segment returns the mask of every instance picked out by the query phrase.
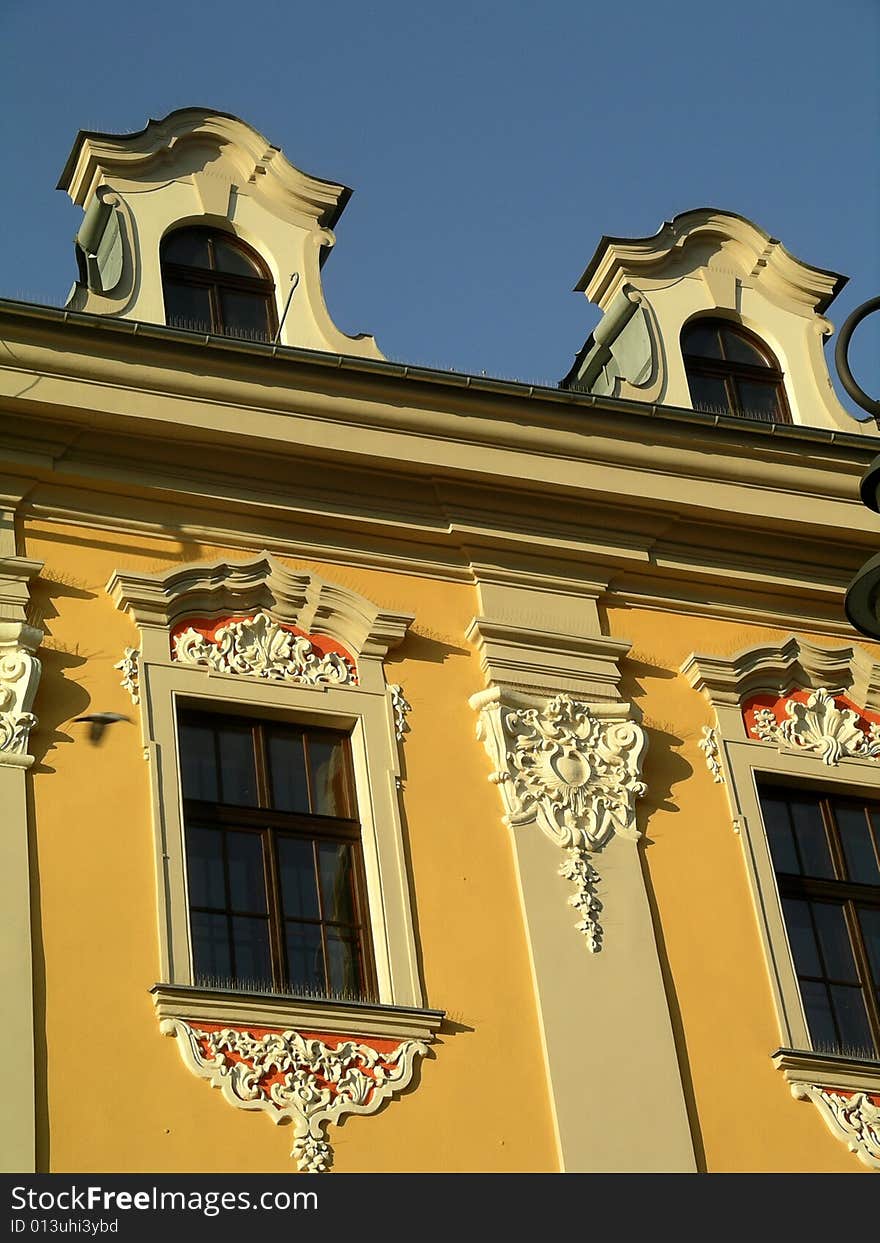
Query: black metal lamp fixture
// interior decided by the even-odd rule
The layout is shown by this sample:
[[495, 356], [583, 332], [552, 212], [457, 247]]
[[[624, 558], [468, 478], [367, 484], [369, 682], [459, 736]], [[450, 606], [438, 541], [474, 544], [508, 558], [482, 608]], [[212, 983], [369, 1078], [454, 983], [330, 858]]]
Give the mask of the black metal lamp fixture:
[[[873, 639], [880, 639], [880, 553], [866, 561], [847, 588], [844, 607], [848, 620], [860, 632]], [[880, 427], [880, 401], [869, 397], [855, 380], [849, 365], [848, 352], [852, 336], [857, 326], [869, 315], [880, 308], [880, 297], [874, 297], [856, 308], [847, 319], [840, 332], [835, 353], [835, 362], [843, 387], [855, 403], [872, 415]], [[863, 504], [880, 514], [880, 454], [872, 462], [861, 481], [860, 496]]]

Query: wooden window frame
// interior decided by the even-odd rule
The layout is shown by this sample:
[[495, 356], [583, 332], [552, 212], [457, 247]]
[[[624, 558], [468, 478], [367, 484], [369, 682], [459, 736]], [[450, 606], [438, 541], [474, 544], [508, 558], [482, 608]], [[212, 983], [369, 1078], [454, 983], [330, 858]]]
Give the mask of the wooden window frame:
[[[312, 800], [312, 775], [308, 759], [309, 739], [332, 738], [342, 742], [347, 810], [356, 812], [357, 802], [349, 733], [299, 721], [234, 715], [182, 706], [178, 712], [178, 725], [202, 724], [246, 726], [251, 734], [258, 806], [254, 807], [182, 797], [186, 862], [189, 867], [188, 829], [197, 827], [257, 834], [262, 842], [266, 911], [273, 992], [296, 997], [297, 989], [289, 983], [284, 930], [286, 920], [282, 907], [278, 857], [278, 839], [286, 836], [311, 843], [314, 857], [315, 844], [322, 841], [342, 841], [352, 846], [353, 873], [352, 884], [356, 923], [347, 926], [355, 935], [359, 963], [360, 987], [358, 996], [349, 1000], [376, 1002], [377, 986], [363, 858], [361, 821], [356, 814], [343, 817], [284, 811], [272, 807], [270, 766], [267, 745], [267, 731], [276, 725], [303, 734], [306, 761], [305, 772], [310, 804]], [[307, 994], [332, 998], [326, 930], [340, 924], [324, 917], [322, 887], [316, 872], [318, 920], [300, 919], [300, 923], [316, 924], [320, 931], [324, 970], [324, 989], [322, 994]], [[233, 912], [229, 888], [228, 864], [224, 853], [225, 911], [203, 909], [231, 917]], [[229, 944], [234, 977], [235, 946], [230, 933]], [[188, 899], [189, 916], [202, 910]]]
[[[692, 377], [705, 377], [723, 381], [728, 407], [726, 415], [754, 422], [775, 422], [791, 424], [792, 418], [785, 389], [784, 376], [778, 362], [764, 341], [740, 324], [719, 317], [701, 316], [689, 321], [682, 330], [681, 337], [682, 356], [689, 389]], [[686, 341], [689, 330], [698, 327], [725, 328], [751, 346], [765, 360], [766, 366], [755, 366], [723, 358], [715, 359], [702, 355], [689, 353], [686, 348]], [[777, 407], [777, 418], [770, 420], [756, 418], [743, 410], [738, 395], [738, 381], [754, 381], [774, 390]], [[719, 347], [723, 353], [723, 341], [719, 338]]]
[[[211, 320], [210, 332], [217, 335], [236, 336], [236, 329], [223, 323], [222, 292], [250, 293], [261, 297], [265, 304], [267, 315], [267, 340], [271, 341], [278, 332], [278, 321], [274, 282], [261, 256], [234, 234], [202, 226], [190, 225], [175, 230], [165, 235], [160, 246], [160, 265], [164, 300], [167, 304], [166, 281], [174, 281], [192, 287], [208, 290]], [[166, 260], [163, 256], [164, 246], [182, 232], [198, 231], [205, 234], [212, 267], [202, 268]], [[214, 238], [220, 238], [227, 245], [240, 251], [264, 275], [251, 277], [225, 272], [214, 267]]]
[[[813, 785], [794, 785], [764, 778], [758, 780], [758, 796], [763, 818], [763, 796], [769, 794], [783, 797], [800, 794], [815, 799], [820, 811], [831, 862], [835, 872], [833, 879], [783, 872], [773, 864], [780, 900], [791, 898], [811, 903], [824, 901], [839, 906], [842, 910], [874, 1049], [873, 1058], [880, 1060], [880, 1003], [876, 992], [880, 987], [880, 978], [875, 979], [856, 906], [880, 910], [880, 886], [850, 881], [841, 834], [834, 811], [834, 804], [848, 804], [866, 812], [873, 838], [877, 831], [869, 815], [872, 806], [880, 818], [880, 802], [853, 793], [817, 788]], [[838, 981], [829, 976], [815, 978], [825, 985], [844, 984], [851, 987], [854, 981]], [[832, 1007], [831, 1017], [839, 1038], [840, 1032], [836, 1014]], [[790, 936], [783, 911], [789, 945]], [[796, 972], [799, 986], [802, 977]]]

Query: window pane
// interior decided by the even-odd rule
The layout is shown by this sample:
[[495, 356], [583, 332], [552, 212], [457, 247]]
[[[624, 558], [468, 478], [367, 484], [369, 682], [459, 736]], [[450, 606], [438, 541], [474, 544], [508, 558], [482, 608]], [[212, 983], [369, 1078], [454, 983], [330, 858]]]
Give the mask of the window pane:
[[251, 277], [262, 277], [263, 274], [257, 266], [240, 248], [229, 242], [221, 235], [215, 234], [213, 238], [214, 260], [214, 266], [216, 270], [223, 272]]
[[830, 1001], [826, 987], [823, 983], [805, 981], [801, 983], [801, 989], [807, 1023], [814, 1049], [818, 1051], [835, 1051], [838, 1046], [838, 1039], [832, 1016]]
[[352, 885], [352, 847], [346, 844], [322, 842], [318, 845], [323, 920], [351, 924], [356, 923], [356, 916]]
[[724, 381], [718, 377], [699, 375], [688, 370], [688, 381], [693, 405], [695, 410], [719, 414], [726, 414], [731, 412]]
[[219, 801], [214, 740], [214, 730], [208, 725], [198, 725], [182, 724], [179, 731], [182, 786], [184, 797], [212, 802]]
[[204, 287], [186, 284], [172, 279], [163, 280], [166, 322], [169, 326], [198, 331], [213, 332], [209, 291]]
[[193, 912], [191, 916], [191, 929], [194, 973], [197, 983], [209, 982], [221, 986], [227, 986], [232, 983], [232, 966], [229, 948], [228, 922], [226, 915], [216, 915]]
[[311, 768], [313, 799], [313, 809], [314, 814], [341, 817], [351, 816], [347, 795], [347, 776], [343, 741], [312, 736], [309, 739], [309, 752]]
[[187, 829], [187, 867], [190, 905], [197, 907], [209, 907], [224, 910], [226, 906], [222, 851], [222, 834], [216, 830], [194, 827]]
[[725, 358], [731, 362], [740, 363], [755, 366], [767, 367], [768, 363], [756, 347], [730, 327], [722, 327], [721, 333]]
[[833, 878], [834, 872], [820, 807], [817, 801], [791, 796], [789, 800], [794, 828], [804, 874], [813, 877]]
[[217, 728], [220, 774], [221, 802], [238, 806], [257, 806], [256, 782], [252, 731], [250, 727], [223, 724]]
[[272, 976], [267, 919], [241, 917], [237, 916], [231, 919], [235, 966], [235, 982], [240, 987], [261, 988], [271, 984]]
[[204, 229], [183, 229], [170, 234], [162, 241], [161, 256], [163, 260], [184, 265], [205, 268], [209, 267], [208, 243], [209, 231]]
[[278, 854], [283, 911], [285, 916], [312, 919], [319, 919], [319, 910], [312, 841], [281, 836], [278, 840]]
[[871, 1035], [861, 990], [857, 988], [831, 985], [830, 990], [832, 995], [835, 1013], [840, 1031], [841, 1051], [857, 1056], [871, 1055], [874, 1045]]
[[287, 923], [285, 927], [288, 965], [288, 982], [292, 991], [302, 990], [324, 994], [326, 991], [323, 953], [320, 929], [313, 925]]
[[880, 869], [874, 849], [867, 817], [864, 808], [840, 805], [834, 807], [836, 821], [839, 828], [844, 851], [849, 879], [855, 882], [875, 885], [880, 884]]
[[273, 729], [269, 734], [268, 747], [272, 797], [272, 806], [279, 810], [309, 814], [309, 803], [305, 759], [302, 735]]
[[220, 297], [223, 331], [229, 335], [241, 335], [250, 339], [269, 340], [268, 298], [260, 294], [221, 289]]
[[767, 832], [774, 867], [777, 872], [798, 875], [801, 871], [800, 865], [795, 847], [787, 801], [782, 797], [761, 795], [762, 814]]
[[338, 930], [330, 928], [327, 932], [327, 948], [329, 963], [330, 988], [333, 992], [348, 995], [361, 996], [361, 985], [357, 944], [353, 938], [341, 936]]
[[859, 982], [843, 910], [841, 906], [817, 902], [812, 904], [812, 909], [826, 970], [823, 974], [832, 979]]
[[720, 347], [718, 330], [716, 324], [695, 322], [686, 328], [682, 338], [682, 348], [684, 353], [702, 357], [711, 358], [720, 360], [722, 356]]
[[857, 911], [873, 976], [875, 986], [880, 988], [880, 909], [859, 907]]
[[227, 834], [227, 852], [231, 909], [236, 911], [249, 912], [266, 912], [266, 891], [263, 858], [263, 849], [261, 837], [255, 833], [231, 832]]
[[796, 899], [784, 899], [782, 903], [785, 921], [796, 969], [797, 975], [820, 977], [824, 974], [822, 970], [818, 952], [808, 902]]
[[736, 379], [734, 383], [737, 396], [737, 411], [747, 417], [766, 422], [776, 421], [781, 418], [777, 383], [765, 384], [757, 381]]

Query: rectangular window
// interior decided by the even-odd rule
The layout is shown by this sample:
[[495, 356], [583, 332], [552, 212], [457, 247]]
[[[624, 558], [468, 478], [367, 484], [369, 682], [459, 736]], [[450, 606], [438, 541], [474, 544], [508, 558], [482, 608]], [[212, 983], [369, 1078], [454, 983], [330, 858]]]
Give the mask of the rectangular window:
[[178, 719], [194, 981], [203, 986], [363, 1000], [374, 1000], [375, 989], [349, 737], [344, 732], [186, 711]]
[[880, 1057], [880, 802], [767, 785], [759, 789], [761, 808], [782, 903], [785, 923], [813, 1047], [816, 1051], [875, 1058]]

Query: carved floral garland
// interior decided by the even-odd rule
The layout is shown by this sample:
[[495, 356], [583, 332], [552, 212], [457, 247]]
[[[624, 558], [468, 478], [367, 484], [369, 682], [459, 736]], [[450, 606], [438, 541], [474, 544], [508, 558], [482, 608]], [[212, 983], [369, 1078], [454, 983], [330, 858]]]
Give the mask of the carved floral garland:
[[395, 1093], [403, 1091], [412, 1079], [417, 1057], [427, 1054], [427, 1046], [419, 1040], [406, 1040], [387, 1050], [345, 1039], [331, 1047], [318, 1037], [303, 1035], [292, 1030], [256, 1032], [228, 1027], [216, 1029], [197, 1028], [180, 1019], [164, 1019], [160, 1026], [164, 1035], [176, 1036], [182, 1057], [191, 1071], [220, 1088], [226, 1101], [240, 1108], [265, 1110], [277, 1124], [291, 1119], [295, 1128], [292, 1154], [301, 1170], [316, 1173], [328, 1170], [333, 1156], [324, 1129], [346, 1114], [372, 1114]]
[[132, 702], [135, 706], [140, 703], [139, 684], [139, 661], [140, 653], [138, 648], [126, 647], [122, 659], [112, 666], [122, 672], [121, 687], [129, 693]]
[[721, 763], [718, 736], [718, 732], [714, 727], [703, 726], [703, 738], [698, 743], [699, 749], [703, 751], [707, 767], [712, 775], [714, 782], [724, 784], [724, 778]]
[[880, 1098], [861, 1092], [847, 1093], [803, 1082], [792, 1082], [791, 1091], [795, 1099], [812, 1101], [818, 1108], [827, 1126], [836, 1137], [844, 1140], [849, 1148], [865, 1165], [880, 1170]]
[[477, 732], [498, 767], [489, 779], [499, 785], [505, 803], [507, 823], [516, 825], [535, 821], [546, 835], [568, 853], [559, 872], [576, 886], [569, 902], [580, 914], [577, 925], [592, 952], [601, 950], [603, 931], [598, 917], [602, 906], [595, 892], [599, 878], [590, 853], [601, 848], [614, 833], [636, 839], [639, 835], [635, 823], [635, 800], [646, 791], [640, 779], [641, 762], [647, 743], [643, 730], [631, 720], [594, 716], [590, 706], [563, 693], [547, 701], [543, 708], [510, 708], [497, 699], [478, 694], [471, 702], [482, 710]]
[[750, 733], [758, 739], [796, 750], [816, 753], [827, 766], [837, 765], [842, 758], [876, 759], [880, 754], [880, 723], [870, 721], [862, 714], [852, 708], [838, 706], [831, 691], [819, 687], [803, 702], [791, 697], [784, 702], [785, 719], [781, 722], [771, 707], [746, 708], [746, 721], [750, 710], [752, 717]]
[[253, 617], [229, 622], [217, 629], [212, 638], [191, 626], [177, 633], [173, 639], [173, 658], [183, 664], [206, 665], [215, 672], [252, 676], [275, 681], [295, 681], [311, 685], [322, 684], [351, 685], [356, 682], [355, 663], [347, 656], [337, 651], [319, 652], [309, 638], [279, 624], [262, 610]]

